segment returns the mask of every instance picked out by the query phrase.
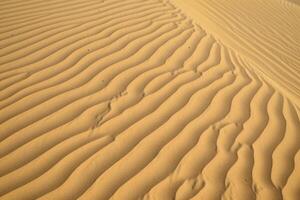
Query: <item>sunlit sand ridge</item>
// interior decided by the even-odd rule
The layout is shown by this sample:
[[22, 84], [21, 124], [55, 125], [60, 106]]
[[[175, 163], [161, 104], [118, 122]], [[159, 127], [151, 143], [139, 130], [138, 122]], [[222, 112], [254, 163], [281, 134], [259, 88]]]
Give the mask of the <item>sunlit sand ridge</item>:
[[[143, 199], [153, 200], [184, 199], [209, 200], [225, 199], [298, 200], [300, 195], [300, 112], [299, 108], [300, 86], [299, 8], [297, 1], [251, 1], [241, 0], [236, 4], [232, 1], [168, 0], [54, 0], [50, 1], [32, 0], [2, 0], [0, 4], [0, 181], [0, 200], [38, 199], [65, 200], [77, 199], [96, 200], [113, 199], [120, 200]], [[268, 18], [267, 7], [277, 12]]]
[[224, 1], [212, 0], [172, 0], [181, 8], [206, 29], [212, 32], [216, 38], [235, 50], [252, 61], [256, 72], [261, 74], [280, 90], [284, 94], [294, 101], [300, 107], [300, 42], [300, 7], [296, 4], [299, 0], [290, 1], [286, 0], [272, 0], [268, 1], [262, 0], [228, 0]]

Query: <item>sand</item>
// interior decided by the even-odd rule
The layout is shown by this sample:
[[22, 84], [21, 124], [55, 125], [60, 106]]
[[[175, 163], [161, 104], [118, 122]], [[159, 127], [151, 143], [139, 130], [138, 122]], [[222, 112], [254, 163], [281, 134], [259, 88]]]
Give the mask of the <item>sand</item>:
[[299, 200], [300, 193], [300, 2], [296, 0], [221, 0], [50, 0], [1, 0], [0, 5], [0, 200], [48, 199], [53, 200], [103, 200], [107, 199], [122, 200], [144, 199], [149, 200], [216, 200], [220, 199], [249, 200], [253, 199], [266, 200]]

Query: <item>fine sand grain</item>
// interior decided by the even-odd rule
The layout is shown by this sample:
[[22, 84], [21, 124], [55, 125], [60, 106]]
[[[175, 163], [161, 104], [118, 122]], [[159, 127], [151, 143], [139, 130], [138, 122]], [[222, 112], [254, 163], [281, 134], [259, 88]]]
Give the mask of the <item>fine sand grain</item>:
[[108, 199], [121, 200], [189, 200], [253, 200], [300, 200], [300, 6], [298, 0], [98, 0], [1, 0], [0, 5], [0, 200], [46, 199], [51, 200], [104, 200]]

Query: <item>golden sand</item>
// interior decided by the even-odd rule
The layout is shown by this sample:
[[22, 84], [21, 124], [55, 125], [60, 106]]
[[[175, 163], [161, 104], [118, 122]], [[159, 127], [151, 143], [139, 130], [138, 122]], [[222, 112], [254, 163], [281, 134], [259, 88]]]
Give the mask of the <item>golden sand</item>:
[[299, 200], [300, 195], [300, 0], [87, 0], [1, 0], [0, 5], [0, 200], [29, 200], [33, 199], [66, 200], [78, 199], [83, 200], [134, 200], [138, 199], [153, 200], [253, 200]]

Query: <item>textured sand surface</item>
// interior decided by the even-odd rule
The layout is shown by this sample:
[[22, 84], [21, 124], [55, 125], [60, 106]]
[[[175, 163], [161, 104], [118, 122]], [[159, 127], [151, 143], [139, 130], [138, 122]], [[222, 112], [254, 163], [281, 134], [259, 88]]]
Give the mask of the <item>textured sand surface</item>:
[[0, 200], [40, 199], [59, 200], [83, 199], [88, 200], [133, 200], [138, 199], [153, 200], [186, 199], [205, 200], [231, 199], [238, 200], [275, 200], [280, 199], [299, 200], [300, 196], [300, 11], [299, 0], [237, 0], [68, 0], [26, 0], [1, 0], [0, 8]]

